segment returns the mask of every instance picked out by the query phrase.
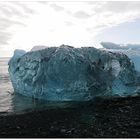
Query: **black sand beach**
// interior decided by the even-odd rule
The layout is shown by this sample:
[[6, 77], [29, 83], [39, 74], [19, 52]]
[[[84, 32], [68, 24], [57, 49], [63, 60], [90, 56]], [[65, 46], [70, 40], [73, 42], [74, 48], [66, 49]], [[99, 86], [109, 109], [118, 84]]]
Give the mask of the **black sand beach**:
[[4, 113], [0, 115], [0, 137], [7, 138], [64, 138], [99, 138], [97, 137], [104, 138], [123, 138], [127, 137], [131, 138], [140, 137], [140, 97], [129, 97], [125, 98], [119, 98], [108, 100], [102, 100], [98, 99], [93, 103], [87, 103], [79, 105], [79, 107], [74, 108], [62, 109], [64, 108], [51, 109], [40, 111], [35, 111], [29, 112], [22, 114], [8, 115], [4, 114]]

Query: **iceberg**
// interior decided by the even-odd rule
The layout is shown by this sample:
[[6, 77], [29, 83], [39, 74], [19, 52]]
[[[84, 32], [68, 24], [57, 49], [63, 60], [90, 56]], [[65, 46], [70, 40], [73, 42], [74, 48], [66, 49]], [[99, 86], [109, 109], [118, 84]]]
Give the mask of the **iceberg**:
[[133, 62], [126, 55], [122, 53], [105, 51], [106, 50], [100, 50], [93, 47], [87, 47], [75, 48], [71, 46], [66, 45], [62, 45], [59, 47], [46, 47], [45, 49], [26, 52], [22, 50], [16, 50], [13, 56], [9, 62], [9, 72], [12, 84], [15, 92], [30, 97], [52, 101], [87, 101], [92, 100], [97, 97], [107, 97], [126, 96], [134, 94], [137, 89], [137, 74], [135, 70]]
[[127, 50], [131, 49], [132, 50], [139, 50], [140, 52], [140, 44], [118, 44], [110, 42], [101, 42], [101, 44], [104, 48], [109, 49], [113, 49], [114, 50], [118, 49]]
[[139, 66], [140, 58], [140, 44], [128, 44], [124, 46], [122, 45], [109, 42], [101, 42], [101, 44], [106, 50], [114, 52], [119, 52], [119, 53], [121, 52], [127, 55], [134, 63], [135, 68], [138, 73], [140, 73], [140, 64]]
[[47, 46], [41, 45], [36, 45], [38, 46], [34, 46], [31, 50], [31, 51], [35, 51], [40, 50], [47, 48]]

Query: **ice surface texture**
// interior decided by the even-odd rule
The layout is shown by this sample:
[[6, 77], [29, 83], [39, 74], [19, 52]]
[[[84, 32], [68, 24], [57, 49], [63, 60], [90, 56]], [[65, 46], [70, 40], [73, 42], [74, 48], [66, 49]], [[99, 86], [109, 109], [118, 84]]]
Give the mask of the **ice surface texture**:
[[13, 56], [9, 62], [9, 70], [10, 76], [15, 92], [28, 96], [47, 100], [54, 101], [86, 101], [91, 100], [97, 96], [102, 97], [107, 97], [126, 96], [132, 94], [134, 94], [137, 88], [136, 83], [137, 77], [133, 62], [124, 54], [120, 53], [114, 53], [100, 50], [92, 47], [88, 47], [76, 48], [70, 46], [64, 45], [59, 46], [61, 47], [51, 47], [41, 50], [33, 51], [25, 53], [24, 51], [16, 50]]

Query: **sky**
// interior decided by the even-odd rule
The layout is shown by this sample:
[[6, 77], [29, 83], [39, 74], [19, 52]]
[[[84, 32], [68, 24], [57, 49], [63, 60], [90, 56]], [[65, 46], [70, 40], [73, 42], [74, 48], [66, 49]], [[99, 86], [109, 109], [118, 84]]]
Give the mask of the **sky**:
[[19, 1], [4, 1], [0, 3], [0, 57], [5, 57], [12, 56], [15, 49], [23, 49], [28, 51], [34, 46], [38, 45], [55, 46], [59, 46], [62, 44], [70, 45], [75, 47], [88, 46], [101, 47], [100, 44], [101, 41], [108, 41], [116, 43], [120, 43], [124, 44], [129, 43], [140, 44], [140, 1], [128, 1], [101, 1], [69, 2], [64, 2], [32, 1], [19, 2]]

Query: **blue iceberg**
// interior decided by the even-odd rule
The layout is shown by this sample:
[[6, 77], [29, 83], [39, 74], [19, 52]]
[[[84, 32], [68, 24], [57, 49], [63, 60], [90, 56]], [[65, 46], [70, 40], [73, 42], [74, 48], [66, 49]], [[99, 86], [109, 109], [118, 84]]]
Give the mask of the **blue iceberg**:
[[16, 50], [13, 56], [9, 62], [9, 71], [12, 84], [16, 93], [22, 94], [26, 96], [52, 101], [88, 101], [93, 99], [96, 97], [107, 97], [126, 96], [135, 94], [137, 90], [137, 74], [135, 70], [133, 62], [126, 55], [122, 53], [111, 52], [97, 49], [93, 47], [87, 47], [75, 48], [71, 46], [66, 45], [62, 45], [59, 47], [46, 47], [45, 49], [26, 52], [22, 50]]

